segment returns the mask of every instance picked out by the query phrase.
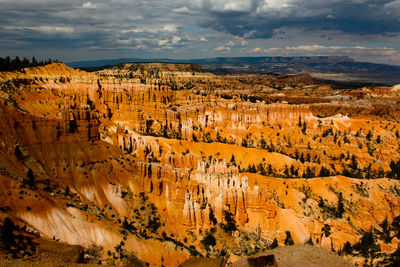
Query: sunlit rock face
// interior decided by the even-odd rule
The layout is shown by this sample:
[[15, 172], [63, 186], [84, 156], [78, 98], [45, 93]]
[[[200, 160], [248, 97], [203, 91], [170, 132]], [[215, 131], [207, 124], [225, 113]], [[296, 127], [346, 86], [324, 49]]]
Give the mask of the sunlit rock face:
[[[149, 264], [175, 266], [193, 255], [209, 256], [228, 255], [230, 261], [253, 254], [268, 247], [275, 238], [280, 246], [288, 243], [288, 231], [295, 244], [310, 243], [328, 249], [341, 250], [347, 241], [355, 245], [365, 231], [383, 232], [382, 223], [386, 220], [390, 225], [400, 213], [400, 185], [393, 167], [399, 156], [398, 145], [399, 129], [395, 102], [398, 96], [396, 87], [363, 88], [354, 92], [335, 90], [324, 84], [318, 84], [308, 75], [282, 77], [271, 75], [216, 76], [202, 71], [198, 66], [183, 64], [129, 63], [91, 73], [69, 68], [59, 62], [50, 65], [9, 73], [0, 73], [1, 96], [0, 139], [0, 180], [3, 190], [0, 200], [2, 218], [10, 215], [19, 225], [26, 225], [42, 237], [87, 247], [93, 244], [104, 247], [106, 257], [121, 256], [121, 251], [128, 251]], [[384, 242], [377, 233], [377, 243], [385, 253], [393, 253], [399, 244], [393, 228], [389, 234], [390, 242]], [[215, 245], [203, 241], [210, 233], [216, 240]], [[349, 105], [356, 100], [357, 108]]]

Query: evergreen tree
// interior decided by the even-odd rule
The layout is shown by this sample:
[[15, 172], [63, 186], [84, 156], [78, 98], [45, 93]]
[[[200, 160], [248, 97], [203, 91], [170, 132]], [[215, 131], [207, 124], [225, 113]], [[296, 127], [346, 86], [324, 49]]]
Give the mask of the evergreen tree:
[[305, 161], [303, 153], [301, 153], [300, 158], [300, 162], [302, 163], [306, 162]]
[[322, 177], [329, 177], [331, 174], [329, 170], [330, 169], [325, 168], [327, 167], [322, 166], [320, 170], [319, 176]]
[[232, 156], [230, 160], [230, 164], [233, 164], [231, 165], [236, 166], [236, 163], [234, 154], [232, 154]]
[[395, 179], [400, 180], [400, 160], [396, 162], [392, 160], [390, 163], [389, 168], [390, 166], [391, 172], [389, 174], [390, 177]]
[[324, 208], [325, 206], [325, 205], [324, 201], [322, 197], [319, 197], [319, 201], [318, 205], [320, 208]]
[[35, 180], [35, 177], [31, 168], [30, 167], [27, 173], [28, 182], [27, 180], [27, 182], [30, 187], [32, 188], [34, 184]]
[[285, 167], [283, 174], [284, 172], [285, 177], [289, 178], [290, 177], [289, 172], [288, 166], [286, 164]]
[[271, 249], [277, 248], [279, 246], [278, 243], [277, 239], [275, 237], [271, 245]]
[[367, 257], [369, 255], [373, 255], [378, 249], [378, 247], [375, 242], [376, 242], [372, 230], [371, 231], [365, 232], [360, 240], [360, 253], [365, 257]]
[[372, 132], [371, 131], [370, 129], [366, 137], [368, 141], [372, 141], [371, 140], [373, 136]]
[[209, 231], [201, 241], [201, 243], [206, 250], [209, 250], [210, 245], [212, 247], [216, 245], [216, 240], [212, 233], [210, 232]]
[[0, 240], [1, 242], [7, 250], [10, 249], [11, 246], [15, 244], [15, 236], [13, 232], [15, 229], [15, 225], [12, 220], [7, 217], [6, 217], [4, 221], [3, 225], [1, 229], [0, 236]]
[[351, 162], [349, 166], [350, 168], [354, 170], [358, 170], [358, 164], [356, 156], [353, 154], [351, 158]]
[[303, 178], [311, 178], [315, 177], [314, 171], [308, 166], [307, 165], [306, 171], [307, 172], [303, 173]]
[[284, 242], [285, 246], [295, 245], [294, 244], [294, 242], [291, 236], [291, 232], [290, 231], [286, 231], [286, 238]]
[[305, 120], [303, 123], [302, 130], [302, 132], [305, 136], [306, 134], [306, 130], [307, 128]]
[[264, 138], [264, 136], [262, 136], [260, 141], [260, 145], [261, 149], [266, 149], [267, 144]]
[[343, 249], [343, 253], [347, 254], [348, 255], [352, 254], [353, 250], [353, 249], [349, 241], [347, 241], [344, 245]]
[[246, 139], [244, 138], [243, 137], [241, 145], [244, 147], [248, 147], [248, 143]]
[[14, 150], [14, 154], [17, 158], [18, 159], [22, 159], [23, 156], [21, 151], [19, 145], [17, 145]]
[[23, 68], [30, 67], [40, 66], [52, 63], [53, 62], [59, 62], [56, 60], [52, 61], [52, 60], [38, 62], [35, 57], [32, 57], [32, 62], [30, 62], [28, 58], [23, 58], [23, 60], [21, 60], [18, 56], [13, 59], [12, 59], [8, 56], [4, 58], [0, 57], [0, 71], [11, 71], [18, 70]]
[[324, 232], [325, 237], [329, 237], [331, 233], [331, 231], [330, 233], [331, 229], [330, 225], [326, 224], [324, 224], [324, 225], [321, 230], [322, 230], [323, 234]]
[[233, 214], [230, 212], [226, 210], [224, 212], [224, 217], [226, 224], [223, 225], [223, 229], [227, 232], [229, 232], [236, 231], [237, 229], [236, 223], [233, 217]]
[[381, 235], [383, 239], [386, 244], [390, 243], [392, 239], [390, 235], [390, 227], [388, 223], [388, 222], [386, 217], [380, 225], [382, 227], [382, 231]]
[[342, 192], [340, 192], [338, 198], [337, 215], [337, 217], [342, 218], [343, 214], [345, 211], [344, 207], [343, 198]]

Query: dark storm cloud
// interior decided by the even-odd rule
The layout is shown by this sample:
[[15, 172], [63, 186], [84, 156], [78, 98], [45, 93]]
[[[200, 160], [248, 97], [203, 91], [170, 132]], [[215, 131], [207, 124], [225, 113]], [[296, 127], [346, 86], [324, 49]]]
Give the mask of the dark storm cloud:
[[369, 34], [378, 34], [399, 33], [400, 29], [399, 17], [400, 15], [400, 1], [382, 0], [384, 1], [332, 1], [298, 0], [268, 0], [264, 1], [248, 1], [248, 5], [240, 5], [238, 0], [236, 5], [224, 5], [218, 2], [227, 2], [225, 1], [217, 1], [210, 5], [203, 6], [205, 12], [209, 14], [200, 24], [204, 27], [209, 27], [219, 31], [223, 30], [237, 36], [247, 36], [253, 38], [268, 38], [272, 37], [274, 30], [285, 26], [290, 27], [303, 28], [307, 30], [334, 30], [349, 33], [362, 35]]
[[[162, 0], [155, 4], [156, 8], [146, 5], [139, 1], [98, 1], [94, 2], [82, 1], [74, 1], [70, 3], [62, 3], [58, 1], [1, 1], [0, 20], [1, 24], [0, 29], [1, 38], [9, 42], [0, 42], [0, 47], [4, 49], [13, 45], [11, 41], [15, 42], [14, 46], [29, 47], [63, 47], [68, 49], [90, 45], [99, 48], [111, 49], [120, 47], [119, 43], [127, 44], [126, 40], [130, 40], [129, 45], [135, 46], [141, 43], [147, 43], [147, 46], [157, 46], [157, 40], [178, 27], [168, 24], [169, 18], [165, 17], [166, 11], [170, 6], [164, 7]], [[154, 39], [153, 43], [148, 42], [144, 39]]]

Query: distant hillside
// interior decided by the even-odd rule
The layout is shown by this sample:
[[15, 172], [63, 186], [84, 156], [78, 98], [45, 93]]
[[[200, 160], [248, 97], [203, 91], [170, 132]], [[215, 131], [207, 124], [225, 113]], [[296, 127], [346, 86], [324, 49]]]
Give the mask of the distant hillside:
[[362, 62], [358, 62], [348, 57], [332, 56], [318, 56], [315, 57], [224, 57], [201, 59], [191, 59], [187, 60], [179, 59], [147, 59], [125, 58], [105, 60], [71, 62], [66, 64], [71, 67], [78, 68], [83, 68], [89, 70], [95, 70], [125, 62], [156, 62], [187, 63], [198, 64], [206, 71], [212, 72], [216, 74], [243, 73], [278, 73], [282, 74], [305, 73], [310, 73], [313, 77], [339, 81], [357, 81], [381, 83], [391, 85], [400, 83], [400, 66]]
[[316, 57], [224, 57], [200, 59], [169, 59], [165, 58], [153, 59], [129, 58], [109, 59], [99, 60], [83, 61], [69, 62], [65, 64], [69, 66], [75, 68], [85, 68], [107, 66], [112, 66], [120, 63], [129, 62], [135, 62], [139, 63], [143, 62], [155, 62], [178, 63], [190, 63], [204, 65], [221, 65], [225, 64], [234, 65], [239, 65], [254, 64], [256, 65], [268, 63], [310, 63], [327, 63], [350, 62], [355, 62], [354, 60], [348, 57], [330, 56], [320, 56]]
[[196, 64], [179, 63], [151, 62], [145, 62], [135, 63], [129, 62], [131, 63], [120, 63], [114, 66], [107, 67], [98, 69], [94, 68], [89, 68], [86, 70], [91, 70], [95, 73], [103, 77], [124, 77], [132, 79], [137, 79], [143, 82], [144, 81], [150, 79], [154, 79], [158, 80], [164, 78], [171, 78], [175, 80], [180, 79], [184, 79], [204, 77], [210, 77], [214, 74], [203, 72], [203, 71], [200, 65]]
[[154, 62], [134, 62], [132, 63], [124, 63], [116, 64], [118, 65], [111, 67], [107, 67], [110, 69], [116, 69], [129, 71], [134, 72], [147, 71], [145, 72], [154, 71], [162, 71], [177, 72], [175, 71], [182, 72], [202, 72], [202, 69], [200, 65], [196, 64], [179, 63], [173, 64], [174, 63]]

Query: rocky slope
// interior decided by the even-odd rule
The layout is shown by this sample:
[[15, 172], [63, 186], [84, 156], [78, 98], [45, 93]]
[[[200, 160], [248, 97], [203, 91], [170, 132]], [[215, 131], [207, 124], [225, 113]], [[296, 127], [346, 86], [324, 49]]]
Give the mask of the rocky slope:
[[[316, 83], [306, 75], [294, 78], [260, 75], [216, 76], [202, 72], [197, 66], [150, 63], [121, 65], [92, 73], [72, 69], [60, 63], [10, 73], [0, 73], [1, 94], [0, 143], [0, 183], [4, 189], [0, 197], [1, 216], [11, 218], [18, 225], [27, 227], [42, 237], [87, 247], [94, 245], [104, 247], [104, 256], [119, 264], [136, 257], [152, 265], [176, 266], [193, 255], [224, 256], [231, 262], [270, 247], [274, 240], [279, 246], [287, 245], [290, 238], [295, 244], [310, 243], [329, 250], [343, 251], [346, 241], [356, 248], [365, 233], [372, 231], [375, 237], [375, 263], [395, 252], [398, 247], [396, 220], [400, 214], [400, 186], [397, 174], [399, 126], [397, 106], [399, 95], [395, 87], [363, 88], [351, 91], [333, 89], [326, 85]], [[361, 251], [347, 257], [355, 263], [362, 262]], [[386, 229], [384, 221], [393, 226]]]

